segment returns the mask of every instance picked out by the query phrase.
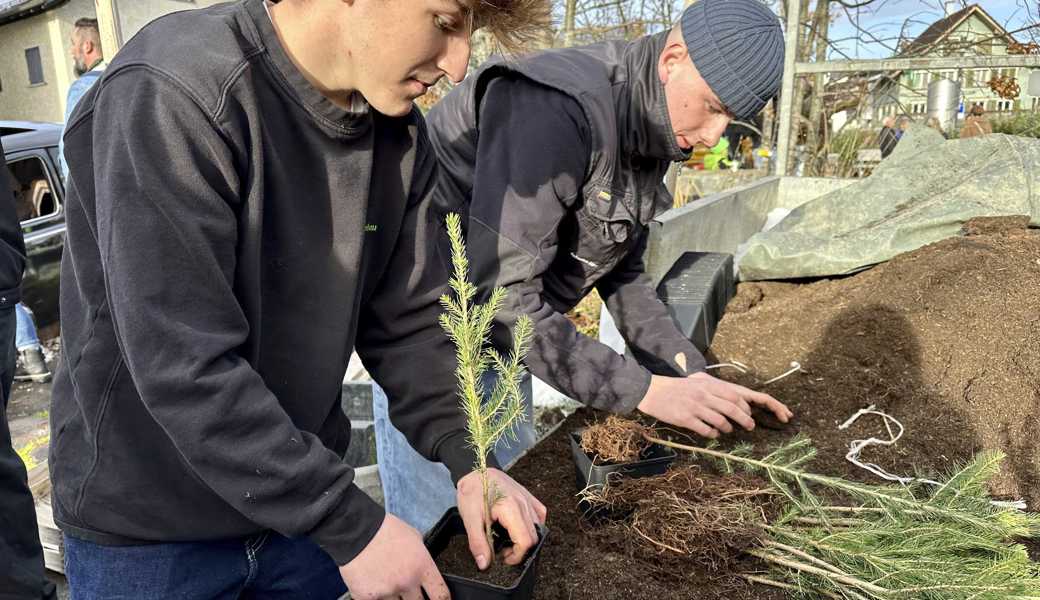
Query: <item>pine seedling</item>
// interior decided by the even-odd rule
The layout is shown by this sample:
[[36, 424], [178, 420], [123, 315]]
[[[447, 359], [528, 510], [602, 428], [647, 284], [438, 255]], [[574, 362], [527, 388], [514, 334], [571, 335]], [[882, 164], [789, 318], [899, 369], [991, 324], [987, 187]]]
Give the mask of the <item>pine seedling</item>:
[[[1040, 515], [992, 505], [985, 484], [995, 475], [1004, 456], [998, 452], [983, 452], [942, 479], [940, 487], [875, 485], [813, 473], [804, 469], [816, 453], [809, 439], [800, 436], [761, 458], [752, 458], [746, 448], [724, 453], [714, 445], [702, 449], [648, 436], [647, 440], [685, 450], [718, 463], [725, 471], [740, 467], [767, 477], [773, 488], [787, 499], [787, 510], [780, 518], [764, 526], [769, 537], [750, 553], [775, 567], [776, 579], [748, 575], [749, 580], [781, 587], [797, 598], [844, 598], [858, 600], [1040, 600], [1040, 569], [1017, 540], [1040, 538]], [[824, 497], [845, 498], [837, 506], [824, 501]]]
[[[449, 283], [453, 294], [440, 297], [445, 311], [440, 317], [440, 324], [456, 347], [457, 361], [456, 375], [460, 405], [466, 417], [469, 442], [476, 454], [475, 468], [481, 475], [483, 492], [485, 533], [489, 546], [493, 548], [491, 511], [502, 495], [487, 478], [487, 457], [500, 439], [507, 437], [516, 440], [515, 426], [524, 420], [525, 414], [520, 382], [524, 372], [522, 362], [528, 349], [534, 325], [528, 315], [520, 315], [514, 327], [512, 348], [508, 357], [504, 357], [489, 344], [492, 325], [506, 295], [505, 288], [496, 287], [485, 304], [474, 303], [478, 288], [469, 281], [468, 264], [460, 217], [452, 212], [447, 217], [447, 227], [451, 243], [453, 271]], [[483, 377], [488, 372], [496, 373], [497, 380], [486, 401]]]

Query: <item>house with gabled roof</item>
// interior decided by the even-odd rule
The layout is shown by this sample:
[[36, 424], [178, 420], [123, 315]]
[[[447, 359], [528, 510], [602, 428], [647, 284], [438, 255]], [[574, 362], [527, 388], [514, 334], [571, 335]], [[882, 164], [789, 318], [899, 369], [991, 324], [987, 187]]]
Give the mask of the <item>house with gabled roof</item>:
[[[903, 114], [923, 116], [927, 111], [928, 84], [937, 79], [947, 79], [961, 82], [962, 106], [966, 109], [975, 104], [982, 104], [988, 112], [998, 113], [1025, 110], [1040, 111], [1040, 98], [1027, 94], [1027, 84], [1031, 71], [1040, 70], [1040, 56], [1037, 56], [1037, 67], [978, 69], [912, 70], [890, 72], [876, 85], [871, 96], [870, 116], [876, 119]], [[978, 4], [972, 4], [933, 23], [914, 39], [902, 45], [897, 57], [997, 56], [1037, 52], [1035, 45], [1022, 44]], [[990, 88], [989, 82], [998, 77], [1011, 77], [1016, 79], [1021, 91], [1017, 99], [1002, 98]]]

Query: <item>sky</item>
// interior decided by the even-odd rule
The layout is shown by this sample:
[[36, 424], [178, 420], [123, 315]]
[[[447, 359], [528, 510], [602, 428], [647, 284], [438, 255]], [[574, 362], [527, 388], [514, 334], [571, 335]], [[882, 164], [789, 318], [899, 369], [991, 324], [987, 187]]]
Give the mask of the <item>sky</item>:
[[[828, 59], [857, 58], [872, 59], [892, 56], [900, 33], [906, 23], [904, 35], [911, 39], [922, 33], [930, 24], [944, 17], [943, 0], [872, 0], [863, 8], [843, 10], [842, 3], [849, 5], [868, 2], [868, 0], [834, 0], [831, 5], [832, 22], [829, 35], [834, 44]], [[1011, 31], [1036, 23], [1040, 18], [1040, 0], [974, 0], [999, 23]], [[563, 0], [554, 0], [554, 16], [558, 25], [563, 19]], [[1031, 39], [1030, 32], [1015, 34], [1019, 41], [1040, 40], [1040, 27], [1031, 31], [1037, 36]], [[954, 12], [974, 2], [970, 0], [950, 0], [950, 12]], [[602, 0], [578, 0], [579, 11], [591, 5], [604, 6], [608, 4]], [[852, 40], [857, 31], [848, 16], [856, 18], [867, 34], [859, 34], [860, 40]], [[681, 12], [683, 0], [662, 0], [666, 3], [670, 1], [675, 15]], [[784, 0], [760, 0], [777, 12]], [[631, 8], [646, 0], [624, 0]], [[815, 5], [816, 0], [811, 0], [811, 5]]]
[[[901, 29], [907, 21], [906, 34], [912, 38], [923, 32], [930, 24], [944, 16], [941, 0], [876, 0], [868, 6], [858, 9], [858, 21], [862, 29], [875, 38], [882, 39], [883, 43], [872, 41], [866, 36], [860, 33], [861, 40], [841, 39], [856, 36], [856, 30], [840, 4], [832, 4], [832, 13], [839, 15], [831, 25], [829, 37], [837, 42], [828, 59], [857, 58], [882, 58], [891, 56]], [[1040, 0], [983, 0], [977, 3], [999, 23], [1010, 31], [1036, 23]], [[1014, 36], [1020, 41], [1030, 41], [1029, 31]], [[952, 12], [964, 7], [964, 2], [954, 2]], [[847, 14], [856, 16], [857, 10], [849, 9]], [[1040, 28], [1031, 31], [1040, 36]], [[1027, 3], [1031, 6], [1029, 10], [1023, 7]], [[854, 0], [846, 0], [848, 4], [854, 4]]]

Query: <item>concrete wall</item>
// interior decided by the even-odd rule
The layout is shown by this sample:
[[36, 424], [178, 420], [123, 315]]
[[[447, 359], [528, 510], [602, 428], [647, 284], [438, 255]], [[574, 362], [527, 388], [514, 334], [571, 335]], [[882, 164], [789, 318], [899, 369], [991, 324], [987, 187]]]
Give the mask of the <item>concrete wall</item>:
[[[737, 247], [763, 228], [769, 212], [776, 208], [794, 208], [824, 194], [851, 184], [855, 180], [847, 179], [788, 177], [770, 176], [740, 187], [706, 197], [686, 206], [668, 211], [659, 217], [659, 224], [653, 224], [645, 260], [647, 270], [656, 285], [684, 252], [697, 251], [736, 254]], [[624, 353], [625, 344], [605, 306], [600, 314], [600, 340], [619, 353]]]
[[[96, 18], [94, 0], [72, 0], [67, 3], [39, 15], [0, 26], [0, 119], [61, 122], [64, 116], [67, 91], [75, 76], [69, 50], [69, 41], [75, 20], [84, 17]], [[117, 4], [124, 40], [128, 40], [150, 21], [161, 15], [186, 9], [199, 8], [219, 3], [222, 0], [119, 0]], [[24, 50], [35, 46], [40, 48], [45, 83], [30, 87]]]
[[792, 209], [822, 195], [847, 186], [861, 180], [857, 179], [803, 177], [784, 177], [780, 179], [780, 184], [776, 207]]
[[[33, 17], [17, 21], [0, 27], [0, 86], [0, 119], [10, 119], [61, 122], [64, 112], [64, 96], [73, 78], [71, 62], [67, 57], [67, 46], [68, 32], [63, 27], [58, 15], [69, 10], [73, 5], [88, 4], [93, 11], [92, 0], [74, 0], [66, 5]], [[30, 84], [25, 54], [26, 48], [39, 47], [45, 83], [34, 85]]]
[[682, 206], [689, 202], [693, 202], [696, 198], [705, 197], [750, 183], [769, 175], [766, 169], [743, 169], [735, 171], [728, 169], [722, 169], [714, 171], [702, 171], [687, 168], [682, 170], [677, 180], [675, 194], [677, 206]]
[[760, 229], [768, 213], [777, 203], [780, 178], [775, 175], [733, 189], [706, 197], [680, 208], [670, 210], [657, 219], [660, 224], [653, 224], [645, 260], [648, 272], [655, 282], [660, 280], [677, 258], [687, 251], [705, 251], [734, 253], [737, 246]]
[[121, 29], [124, 41], [128, 41], [142, 28], [149, 22], [162, 15], [180, 11], [198, 8], [202, 8], [223, 2], [228, 0], [119, 0], [117, 4]]
[[792, 209], [812, 199], [850, 184], [855, 180], [845, 179], [770, 176], [733, 189], [706, 197], [691, 204], [664, 213], [652, 227], [646, 258], [647, 271], [655, 281], [659, 281], [679, 256], [688, 251], [698, 251], [735, 253], [738, 246], [762, 228], [769, 212], [778, 207]]

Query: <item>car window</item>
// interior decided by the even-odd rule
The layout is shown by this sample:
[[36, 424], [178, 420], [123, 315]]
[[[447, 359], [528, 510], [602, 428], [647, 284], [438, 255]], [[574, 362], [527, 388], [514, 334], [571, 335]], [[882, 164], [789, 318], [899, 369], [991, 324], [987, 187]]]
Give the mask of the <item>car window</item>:
[[57, 196], [53, 191], [51, 181], [47, 174], [46, 166], [42, 159], [34, 156], [12, 160], [7, 164], [10, 174], [18, 217], [23, 224], [30, 221], [58, 215], [61, 209]]
[[[52, 160], [52, 164], [56, 165], [60, 165], [60, 154], [57, 146], [51, 146], [46, 149]], [[61, 185], [64, 186], [67, 184], [64, 177], [64, 173], [60, 169], [58, 174], [61, 179]]]

